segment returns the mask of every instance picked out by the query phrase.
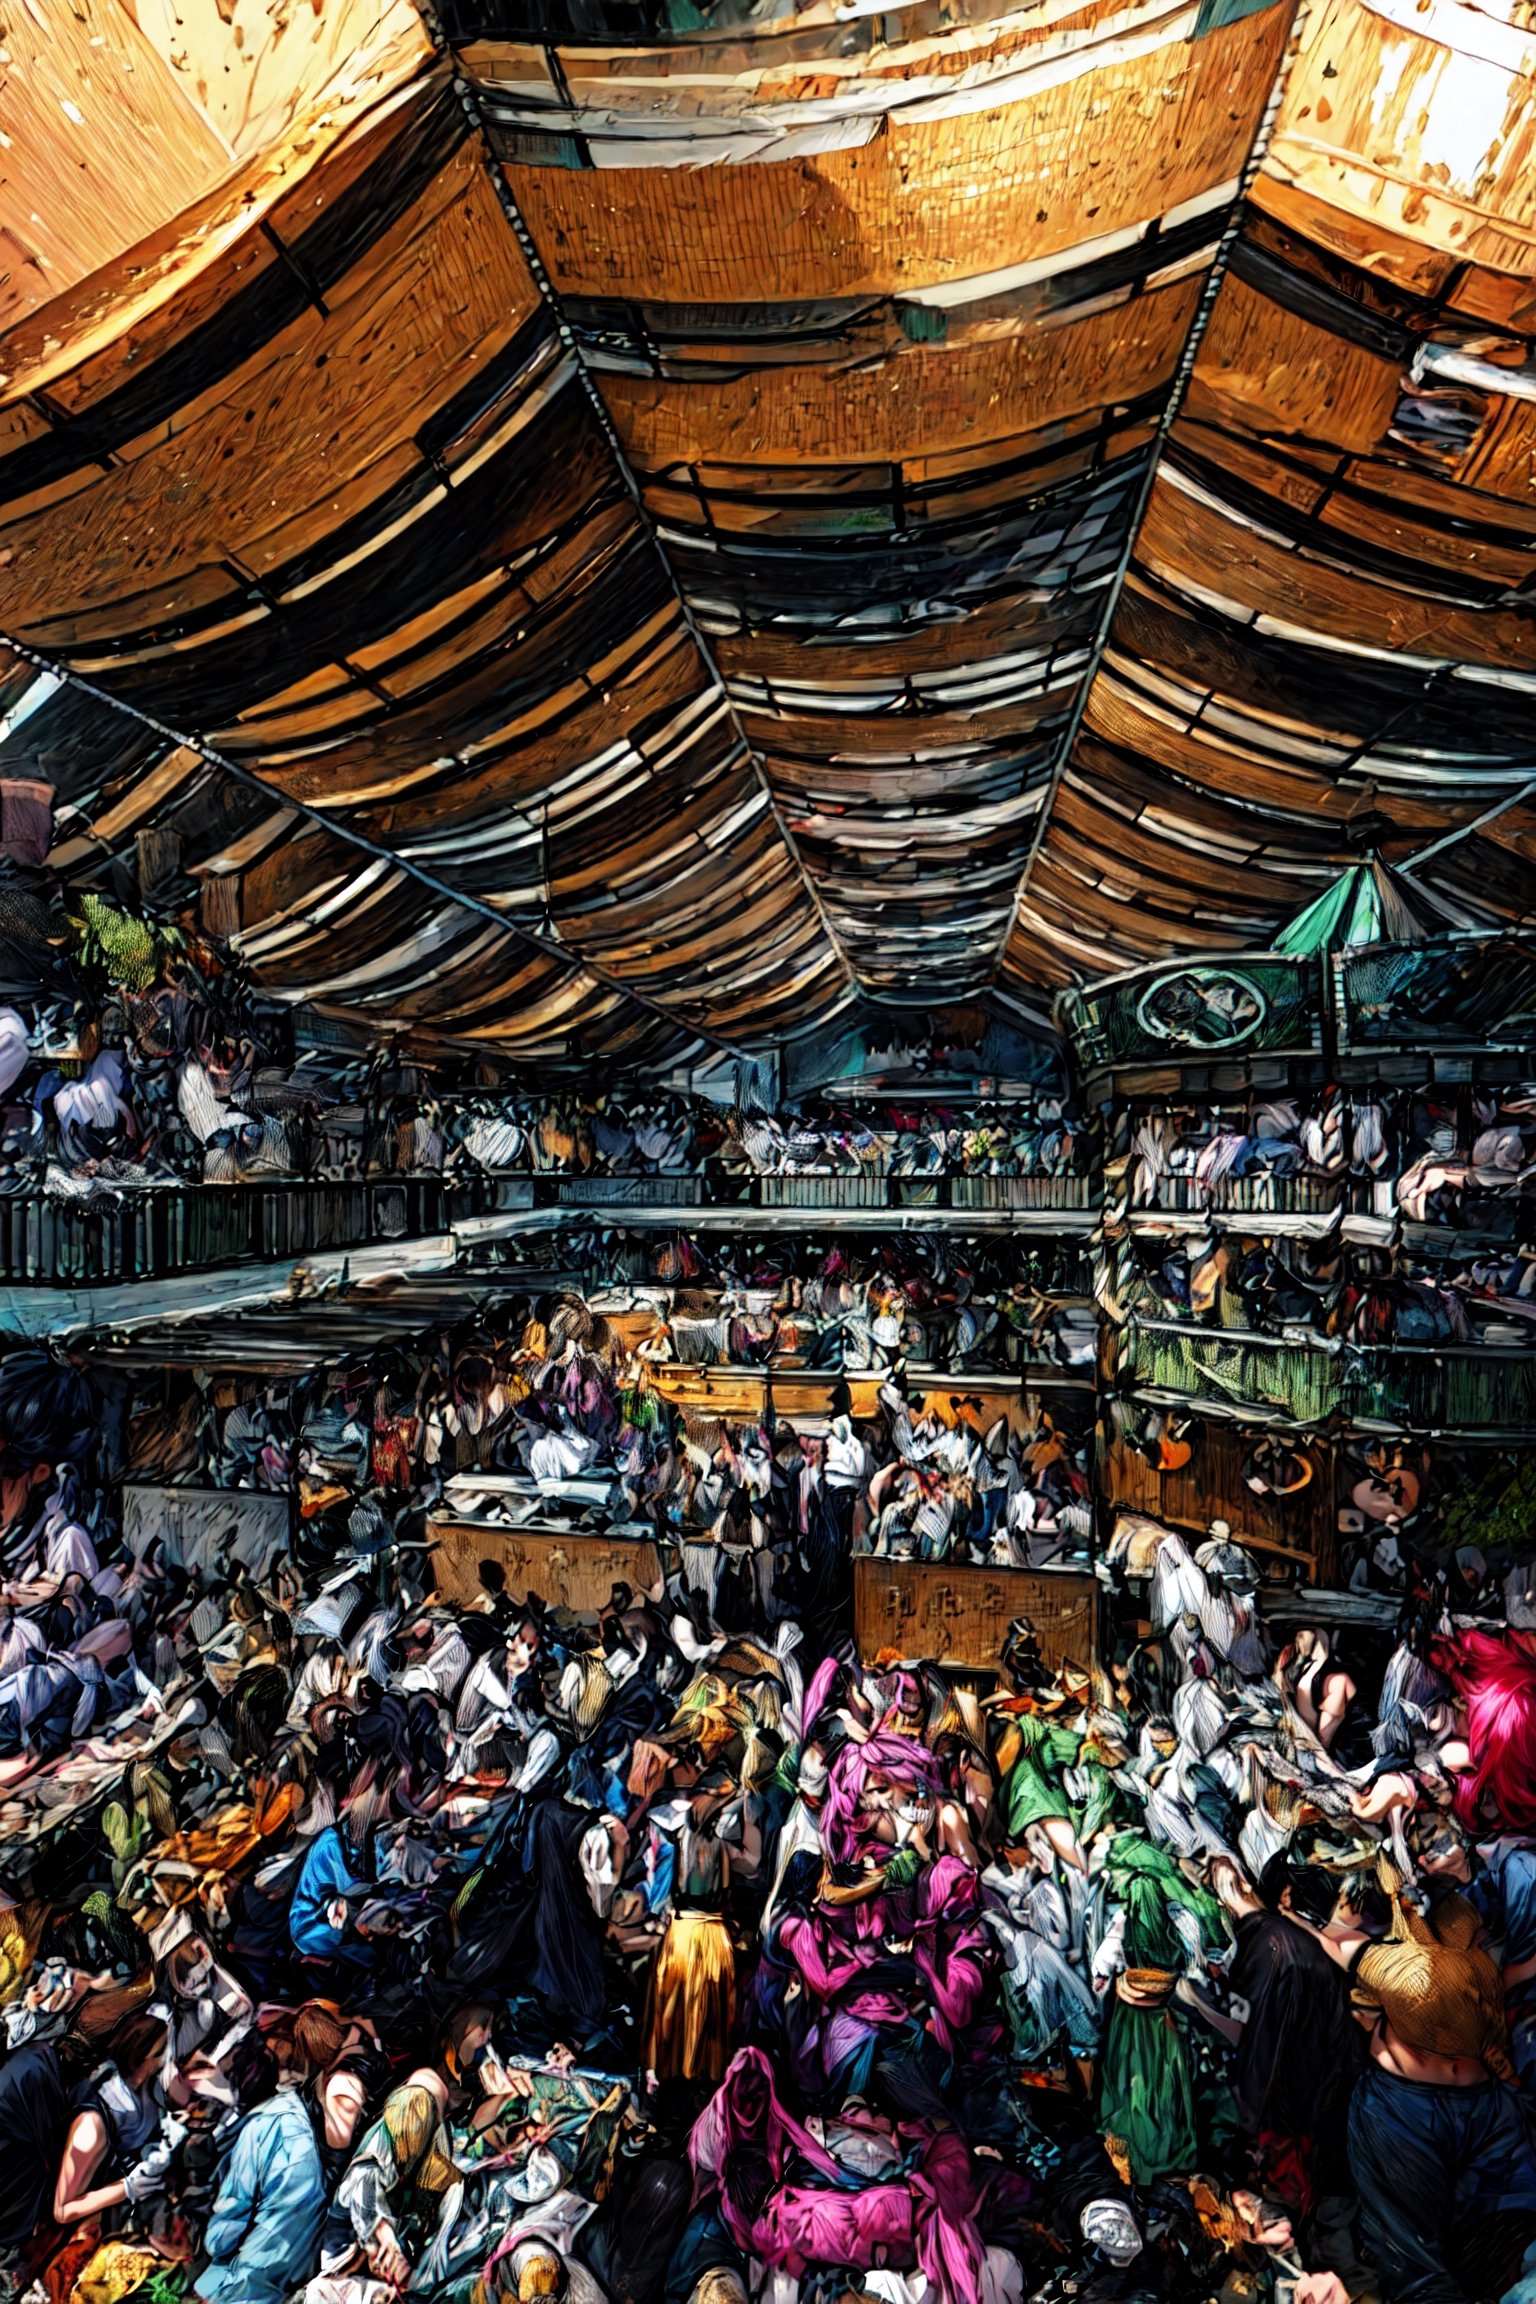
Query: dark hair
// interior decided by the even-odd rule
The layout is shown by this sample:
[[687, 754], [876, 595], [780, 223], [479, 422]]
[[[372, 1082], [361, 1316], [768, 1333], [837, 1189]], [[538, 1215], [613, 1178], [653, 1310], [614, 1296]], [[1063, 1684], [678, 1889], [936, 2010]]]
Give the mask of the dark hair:
[[489, 1735], [479, 1749], [480, 1773], [512, 1778], [518, 1774], [524, 1755], [517, 1741], [510, 1732], [498, 1730]]
[[121, 2074], [129, 2074], [143, 2065], [150, 2056], [164, 2053], [170, 2030], [165, 2018], [150, 2013], [148, 2009], [139, 2009], [129, 2014], [113, 2031], [106, 2045], [107, 2054]]
[[64, 1463], [82, 1467], [91, 1461], [97, 1446], [102, 1411], [93, 1385], [75, 1366], [39, 1351], [16, 1351], [0, 1359], [0, 1470], [15, 1476]]
[[783, 1875], [776, 1900], [776, 1911], [780, 1917], [808, 1915], [817, 1901], [822, 1873], [822, 1856], [819, 1849], [798, 1849], [790, 1858]]
[[1351, 1909], [1367, 1929], [1377, 1935], [1385, 1934], [1393, 1919], [1392, 1902], [1375, 1880], [1368, 1878], [1359, 1883], [1351, 1901]]
[[1257, 1892], [1262, 1903], [1272, 1912], [1278, 1911], [1284, 1894], [1289, 1891], [1292, 1909], [1298, 1917], [1322, 1928], [1332, 1918], [1337, 1902], [1338, 1884], [1333, 1875], [1323, 1866], [1293, 1863], [1286, 1851], [1280, 1850], [1267, 1862], [1257, 1881]]
[[1271, 1911], [1278, 1910], [1282, 1894], [1287, 1886], [1290, 1867], [1288, 1853], [1282, 1848], [1270, 1857], [1259, 1874], [1255, 1884], [1257, 1894], [1262, 1904]]
[[497, 2012], [494, 2002], [471, 2000], [461, 2004], [450, 2013], [441, 2027], [440, 2041], [443, 2049], [451, 2049], [456, 2059], [460, 2056], [465, 2039], [470, 2031], [480, 2025], [490, 2026], [494, 2022]]

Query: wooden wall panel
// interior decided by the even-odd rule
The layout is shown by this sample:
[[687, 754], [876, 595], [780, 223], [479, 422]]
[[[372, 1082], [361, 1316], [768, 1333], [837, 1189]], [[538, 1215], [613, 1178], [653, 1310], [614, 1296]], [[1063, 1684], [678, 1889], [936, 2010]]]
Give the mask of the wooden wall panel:
[[[443, 71], [424, 48], [409, 86], [365, 60], [357, 109], [338, 93], [339, 135], [317, 140], [307, 181], [275, 166], [247, 229], [250, 263], [232, 238], [174, 278], [185, 247], [166, 243], [159, 301], [125, 293], [114, 331], [101, 288], [82, 304], [78, 346], [19, 333], [20, 365], [41, 354], [48, 379], [0, 460], [0, 533], [11, 625], [126, 701], [216, 743], [278, 793], [319, 811], [336, 839], [311, 916], [281, 894], [304, 888], [311, 865], [282, 858], [270, 890], [242, 886], [234, 912], [251, 961], [286, 992], [416, 1019], [427, 1009], [522, 1048], [571, 1033], [580, 1014], [631, 1048], [675, 1049], [700, 1029], [762, 1036], [837, 1006], [847, 979], [754, 766], [503, 211], [494, 176]], [[449, 778], [468, 770], [457, 803], [396, 826], [399, 795]], [[348, 863], [350, 837], [402, 841], [403, 868]], [[494, 1003], [533, 965], [539, 979], [497, 1023]]]
[[[66, 23], [38, 0], [46, 57], [21, 98], [0, 192], [13, 323], [0, 344], [0, 543], [11, 629], [260, 780], [220, 819], [243, 935], [274, 980], [416, 1026], [433, 1002], [466, 1033], [548, 1048], [588, 1029], [636, 1051], [711, 1030], [758, 1045], [827, 1021], [859, 994], [922, 1006], [1001, 984], [1015, 996], [1195, 940], [1259, 941], [1337, 863], [1348, 824], [1368, 804], [1402, 851], [1466, 822], [1529, 771], [1536, 407], [1514, 369], [1536, 367], [1535, 35], [1463, 0], [1318, 0], [1285, 70], [1290, 8], [1109, 0], [931, 0], [834, 22], [816, 4], [683, 31], [654, 0], [445, 0], [446, 59], [405, 0], [289, 12], [273, 0], [84, 0]], [[146, 772], [146, 798], [83, 790], [80, 837], [107, 854], [217, 767], [137, 726], [111, 750]], [[1530, 907], [1527, 816], [1518, 809], [1433, 865], [1444, 886], [1496, 914]], [[1270, 97], [1284, 79], [1275, 131], [1234, 246], [1225, 230]], [[1181, 406], [1168, 408], [1217, 251], [1225, 270]], [[563, 302], [558, 318], [523, 261], [509, 194]], [[169, 154], [123, 189], [123, 152]]]
[[7, 140], [0, 154], [0, 328], [43, 304], [193, 202], [230, 170], [234, 152], [200, 112], [180, 76], [168, 67], [118, 0], [37, 0], [6, 14], [0, 70], [0, 112]]
[[1313, 1469], [1310, 1484], [1295, 1497], [1259, 1496], [1245, 1484], [1244, 1467], [1257, 1435], [1253, 1430], [1213, 1418], [1193, 1420], [1196, 1447], [1187, 1467], [1160, 1474], [1127, 1438], [1116, 1436], [1103, 1440], [1101, 1462], [1105, 1494], [1114, 1508], [1147, 1514], [1203, 1542], [1213, 1520], [1225, 1519], [1239, 1543], [1257, 1544], [1265, 1551], [1327, 1562], [1335, 1544], [1334, 1450], [1321, 1439], [1298, 1442], [1298, 1451]]
[[[1155, 8], [1078, 7], [999, 24], [965, 9], [869, 24], [843, 40], [821, 26], [751, 25], [726, 49], [676, 35], [648, 48], [481, 40], [461, 52], [509, 158], [506, 178], [593, 367], [678, 579], [721, 669], [857, 981], [883, 998], [931, 999], [983, 986], [1006, 932], [1013, 891], [1123, 548], [1157, 422], [1284, 39], [1283, 10], [1266, 9], [1215, 28]], [[519, 126], [541, 122], [575, 154], [518, 149]]]
[[1184, 412], [1191, 421], [1204, 421], [1231, 430], [1328, 443], [1331, 448], [1367, 453], [1380, 445], [1391, 422], [1400, 387], [1402, 364], [1362, 346], [1342, 343], [1335, 332], [1285, 311], [1235, 276], [1227, 279], [1205, 338]]
[[1160, 474], [1140, 535], [1139, 556], [1150, 573], [1193, 597], [1215, 594], [1249, 616], [1262, 616], [1323, 635], [1346, 633], [1364, 647], [1428, 659], [1512, 669], [1536, 667], [1536, 622], [1524, 608], [1483, 607], [1416, 593], [1407, 582], [1393, 586], [1321, 557], [1288, 548], [1288, 540], [1259, 531], [1255, 524], [1178, 486], [1170, 469]]
[[[145, 258], [157, 242], [176, 244], [189, 220], [197, 219], [189, 252], [207, 229], [202, 211], [237, 184], [244, 206], [259, 198], [252, 186], [312, 157], [318, 107], [329, 105], [329, 129], [355, 105], [388, 52], [404, 53], [418, 66], [431, 57], [430, 44], [409, 0], [332, 0], [322, 9], [292, 10], [277, 0], [175, 0], [31, 0], [7, 19], [0, 59], [0, 105], [7, 142], [0, 150], [0, 328], [8, 328], [114, 265], [143, 291], [153, 267]], [[42, 335], [61, 349], [79, 333], [76, 312], [65, 336], [54, 313]]]
[[703, 302], [884, 294], [956, 281], [1007, 269], [1159, 216], [1237, 176], [1273, 77], [1285, 31], [1283, 11], [1273, 8], [1156, 56], [1107, 65], [1087, 83], [1071, 80], [1023, 103], [931, 122], [892, 121], [887, 133], [860, 150], [771, 165], [675, 170], [508, 166], [507, 179], [558, 291], [565, 293]]
[[1062, 425], [1163, 385], [1176, 363], [1198, 297], [1199, 281], [1181, 280], [1100, 312], [1047, 327], [1024, 327], [995, 341], [944, 346], [910, 345], [873, 367], [850, 372], [781, 364], [710, 382], [608, 376], [603, 391], [631, 458], [643, 472], [721, 458], [798, 467], [810, 461], [888, 457], [903, 464], [968, 448], [981, 452], [1041, 427]]
[[49, 511], [0, 526], [0, 548], [7, 549], [7, 613], [12, 631], [25, 637], [33, 618], [56, 605], [61, 590], [80, 605], [120, 599], [165, 582], [183, 567], [231, 561], [261, 575], [279, 563], [278, 548], [262, 534], [277, 525], [287, 555], [303, 545], [290, 529], [291, 512], [301, 503], [317, 506], [317, 537], [333, 526], [332, 483], [357, 479], [454, 396], [535, 307], [536, 293], [483, 174], [469, 152], [456, 163], [462, 181], [452, 205], [439, 208], [435, 186], [389, 238], [395, 259], [387, 294], [344, 295], [323, 314], [313, 308], [253, 357], [229, 386], [162, 436], [134, 443], [124, 460], [71, 501], [67, 521]]

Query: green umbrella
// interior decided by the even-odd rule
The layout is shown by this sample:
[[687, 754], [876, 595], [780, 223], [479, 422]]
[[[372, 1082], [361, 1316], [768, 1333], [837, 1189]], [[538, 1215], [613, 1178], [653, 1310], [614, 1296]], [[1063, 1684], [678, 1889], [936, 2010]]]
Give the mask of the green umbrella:
[[1276, 938], [1272, 950], [1299, 959], [1381, 942], [1412, 944], [1444, 932], [1453, 924], [1435, 900], [1410, 879], [1377, 856], [1348, 867], [1336, 882], [1292, 919]]

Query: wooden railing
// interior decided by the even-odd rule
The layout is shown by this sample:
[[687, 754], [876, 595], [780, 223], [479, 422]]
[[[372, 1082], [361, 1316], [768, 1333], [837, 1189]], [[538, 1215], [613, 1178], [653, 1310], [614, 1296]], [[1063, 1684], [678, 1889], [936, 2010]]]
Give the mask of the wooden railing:
[[1201, 1402], [1280, 1414], [1305, 1425], [1336, 1419], [1457, 1430], [1536, 1430], [1536, 1351], [1476, 1344], [1362, 1346], [1323, 1339], [1283, 1339], [1176, 1323], [1132, 1321], [1123, 1332], [1120, 1372], [1142, 1390], [1165, 1392]]

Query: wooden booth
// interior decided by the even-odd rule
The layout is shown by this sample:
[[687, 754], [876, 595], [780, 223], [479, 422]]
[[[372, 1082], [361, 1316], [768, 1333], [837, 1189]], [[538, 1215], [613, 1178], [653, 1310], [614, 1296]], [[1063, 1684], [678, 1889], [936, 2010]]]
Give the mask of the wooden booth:
[[1017, 1618], [1027, 1618], [1037, 1637], [1042, 1658], [1052, 1670], [1064, 1661], [1090, 1667], [1095, 1655], [1097, 1586], [1092, 1573], [985, 1567], [863, 1556], [854, 1561], [855, 1632], [859, 1656], [868, 1664], [883, 1650], [965, 1669], [995, 1671], [1009, 1626]]
[[434, 1517], [428, 1521], [437, 1589], [443, 1597], [460, 1605], [477, 1599], [485, 1590], [479, 1565], [493, 1560], [505, 1574], [507, 1595], [519, 1603], [535, 1592], [550, 1606], [563, 1607], [577, 1614], [595, 1615], [608, 1604], [614, 1583], [625, 1582], [637, 1593], [652, 1591], [663, 1579], [658, 1547], [647, 1537], [631, 1538], [610, 1533], [592, 1535], [536, 1526], [513, 1529], [489, 1523]]

